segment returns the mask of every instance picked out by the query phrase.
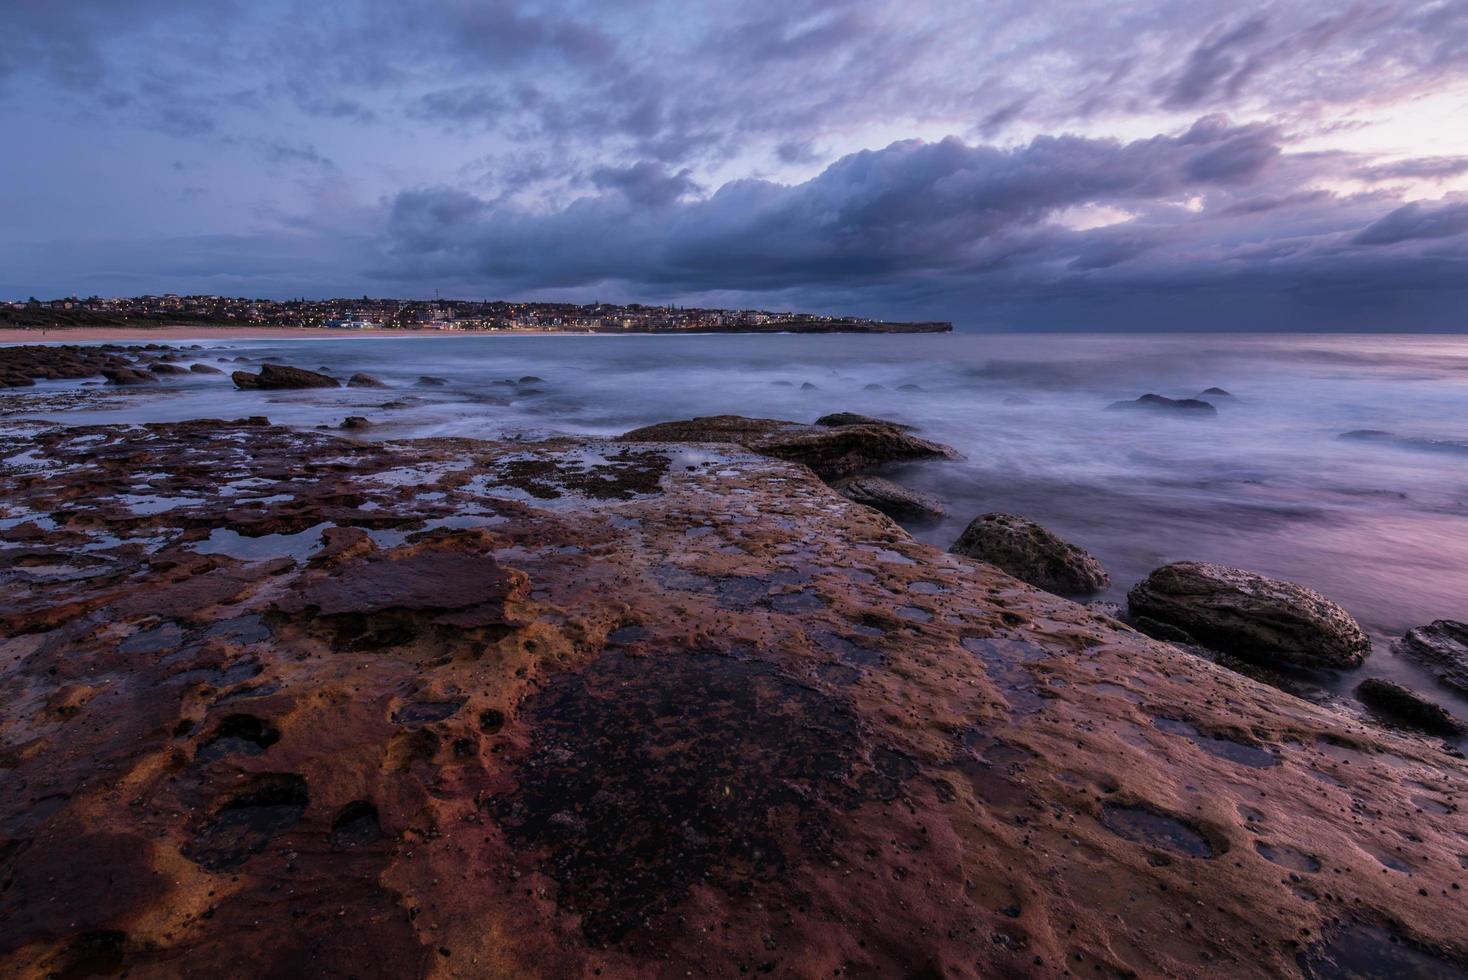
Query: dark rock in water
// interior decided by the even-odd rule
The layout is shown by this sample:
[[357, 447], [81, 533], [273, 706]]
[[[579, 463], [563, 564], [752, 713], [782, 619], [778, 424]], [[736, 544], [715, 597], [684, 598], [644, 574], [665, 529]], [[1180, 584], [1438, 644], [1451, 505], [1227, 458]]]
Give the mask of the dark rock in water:
[[1014, 514], [989, 513], [975, 518], [950, 548], [951, 552], [987, 562], [1032, 585], [1060, 595], [1083, 595], [1097, 592], [1109, 585], [1109, 576], [1097, 560], [1084, 550], [1065, 541], [1037, 523]]
[[878, 425], [889, 426], [905, 430], [912, 430], [913, 426], [849, 412], [840, 412], [825, 415], [817, 419], [814, 424], [822, 426], [835, 427], [854, 425]]
[[345, 418], [340, 427], [342, 430], [363, 430], [371, 427], [371, 423], [364, 417], [358, 416], [350, 416]]
[[1281, 661], [1308, 666], [1344, 668], [1359, 666], [1371, 652], [1370, 640], [1355, 620], [1343, 608], [1311, 589], [1237, 568], [1211, 563], [1184, 561], [1160, 567], [1127, 594], [1132, 615], [1152, 619], [1182, 630], [1206, 646], [1263, 663]]
[[1147, 393], [1134, 400], [1128, 401], [1117, 401], [1108, 406], [1108, 410], [1141, 410], [1164, 411], [1184, 415], [1195, 415], [1199, 416], [1216, 414], [1216, 408], [1208, 402], [1198, 399], [1173, 399], [1151, 393]]
[[1425, 626], [1409, 629], [1397, 646], [1398, 651], [1425, 667], [1442, 683], [1468, 694], [1468, 623], [1446, 620], [1437, 620]]
[[782, 380], [779, 380], [771, 382], [772, 386], [781, 387], [794, 387], [793, 382]]
[[801, 390], [817, 390], [818, 386], [810, 382], [803, 382], [800, 387]]
[[844, 496], [858, 503], [872, 507], [898, 520], [917, 521], [931, 521], [945, 516], [946, 512], [941, 503], [931, 496], [908, 489], [884, 479], [869, 476], [853, 478], [834, 485]]
[[146, 365], [147, 370], [156, 375], [182, 375], [188, 373], [187, 370], [175, 364], [159, 360]]
[[382, 381], [374, 376], [364, 373], [355, 373], [349, 379], [346, 386], [351, 387], [384, 388], [388, 386]]
[[422, 386], [443, 386], [448, 384], [447, 380], [441, 377], [433, 376], [420, 376], [417, 380], [417, 385]]
[[700, 442], [733, 443], [763, 455], [804, 464], [826, 481], [851, 476], [888, 463], [919, 459], [956, 458], [957, 454], [949, 447], [912, 436], [890, 423], [848, 425], [835, 427], [800, 424], [786, 421], [729, 416], [714, 416], [650, 425], [627, 433], [620, 438], [636, 442]]
[[189, 366], [189, 372], [200, 374], [223, 374], [221, 370], [210, 365], [199, 363], [195, 363]]
[[518, 383], [522, 385], [531, 384], [544, 383], [544, 379], [533, 375], [527, 375], [519, 378]]
[[1440, 705], [1394, 682], [1378, 678], [1369, 678], [1356, 687], [1356, 698], [1378, 713], [1392, 720], [1434, 735], [1451, 735], [1463, 733], [1465, 725]]
[[1190, 646], [1198, 645], [1197, 641], [1186, 631], [1170, 624], [1152, 618], [1148, 616], [1136, 616], [1131, 618], [1132, 625], [1139, 631], [1161, 641]]
[[1223, 398], [1233, 398], [1232, 393], [1220, 387], [1215, 386], [1204, 389], [1199, 396], [1207, 396]]
[[1343, 440], [1373, 442], [1401, 449], [1456, 454], [1468, 454], [1468, 443], [1448, 440], [1439, 440], [1417, 437], [1402, 436], [1388, 431], [1371, 429], [1349, 431], [1338, 436]]
[[907, 383], [898, 386], [897, 391], [918, 392], [925, 390], [918, 385], [913, 383]]
[[159, 385], [159, 379], [154, 374], [142, 369], [123, 367], [105, 368], [101, 373], [109, 384], [121, 386]]
[[315, 372], [290, 366], [269, 363], [265, 363], [256, 375], [241, 371], [234, 372], [232, 378], [237, 387], [243, 389], [279, 390], [340, 387], [340, 381]]
[[874, 383], [869, 383], [863, 386], [864, 390], [872, 391], [885, 390], [885, 388], [882, 384], [873, 382]]

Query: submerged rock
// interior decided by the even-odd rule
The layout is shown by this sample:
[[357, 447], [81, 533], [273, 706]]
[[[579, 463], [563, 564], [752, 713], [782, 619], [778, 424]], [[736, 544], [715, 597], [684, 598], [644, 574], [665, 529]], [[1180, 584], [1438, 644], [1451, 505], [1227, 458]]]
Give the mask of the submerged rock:
[[158, 377], [150, 372], [139, 368], [121, 367], [103, 369], [101, 373], [109, 384], [124, 386], [156, 385], [160, 383]]
[[1397, 649], [1432, 672], [1441, 683], [1468, 694], [1468, 623], [1446, 620], [1437, 620], [1425, 626], [1409, 629], [1398, 645]]
[[1233, 398], [1232, 393], [1220, 387], [1213, 386], [1205, 389], [1200, 393], [1200, 397]]
[[949, 447], [912, 436], [893, 423], [879, 422], [833, 426], [800, 424], [786, 421], [725, 415], [654, 424], [628, 432], [620, 438], [627, 441], [734, 443], [759, 454], [804, 464], [825, 480], [837, 479], [868, 471], [888, 463], [923, 459], [956, 458], [956, 452]]
[[1369, 678], [1356, 687], [1356, 696], [1361, 702], [1389, 719], [1434, 735], [1456, 735], [1465, 731], [1465, 725], [1439, 704], [1394, 682], [1380, 678]]
[[223, 372], [219, 369], [210, 365], [202, 363], [195, 363], [190, 365], [189, 372], [200, 374], [222, 374]]
[[1196, 416], [1216, 415], [1217, 411], [1215, 406], [1208, 402], [1200, 399], [1174, 399], [1149, 393], [1134, 400], [1113, 402], [1107, 410], [1146, 410]]
[[280, 364], [264, 363], [257, 374], [252, 374], [242, 371], [237, 371], [232, 374], [232, 380], [239, 389], [279, 390], [340, 387], [338, 380], [316, 372]]
[[385, 383], [376, 377], [372, 375], [364, 373], [356, 373], [351, 376], [347, 383], [347, 387], [372, 388], [384, 388], [388, 386]]
[[878, 477], [865, 476], [837, 482], [834, 487], [847, 498], [864, 505], [872, 507], [898, 520], [911, 521], [930, 521], [942, 518], [947, 513], [941, 503], [929, 495], [912, 490]]
[[1468, 454], [1468, 442], [1441, 440], [1419, 437], [1404, 436], [1384, 430], [1364, 429], [1349, 431], [1338, 436], [1341, 440], [1371, 442], [1402, 449], [1453, 454]]
[[814, 421], [816, 425], [831, 427], [839, 427], [851, 425], [878, 425], [889, 426], [908, 431], [913, 430], [913, 426], [880, 419], [856, 413], [846, 412], [840, 412], [824, 415]]
[[951, 552], [987, 562], [1036, 587], [1061, 595], [1088, 595], [1104, 589], [1109, 583], [1109, 576], [1097, 560], [1084, 550], [1060, 538], [1041, 525], [1024, 517], [1002, 513], [989, 513], [974, 518], [950, 548]]
[[1308, 666], [1343, 668], [1359, 666], [1371, 651], [1370, 639], [1347, 611], [1312, 589], [1237, 568], [1211, 563], [1184, 561], [1160, 567], [1127, 594], [1132, 615], [1159, 621], [1181, 630], [1204, 645], [1248, 659], [1265, 662], [1283, 661]]

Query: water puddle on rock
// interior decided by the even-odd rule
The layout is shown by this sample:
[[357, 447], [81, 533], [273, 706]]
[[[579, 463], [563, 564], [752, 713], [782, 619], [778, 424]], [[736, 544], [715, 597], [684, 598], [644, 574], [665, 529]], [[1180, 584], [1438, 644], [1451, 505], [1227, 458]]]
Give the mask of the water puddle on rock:
[[1278, 764], [1278, 758], [1268, 750], [1229, 739], [1204, 734], [1195, 726], [1182, 720], [1165, 718], [1155, 718], [1153, 723], [1156, 728], [1167, 733], [1183, 736], [1209, 754], [1252, 768], [1269, 768]]
[[1109, 804], [1103, 809], [1102, 824], [1115, 834], [1129, 841], [1158, 848], [1179, 855], [1196, 858], [1214, 858], [1221, 852], [1207, 836], [1187, 822], [1147, 807]]
[[1260, 855], [1270, 862], [1293, 871], [1311, 873], [1319, 871], [1321, 866], [1319, 860], [1313, 856], [1288, 845], [1272, 845], [1262, 841], [1255, 841], [1255, 849]]
[[1352, 922], [1338, 926], [1328, 933], [1324, 941], [1300, 953], [1296, 960], [1306, 977], [1316, 980], [1468, 980], [1468, 965], [1450, 958], [1444, 953], [1411, 943], [1379, 926], [1360, 922]]
[[327, 521], [293, 534], [269, 534], [253, 537], [243, 535], [229, 528], [215, 528], [207, 539], [193, 544], [191, 549], [200, 554], [221, 554], [247, 561], [289, 557], [303, 562], [320, 546], [322, 533], [333, 525]]

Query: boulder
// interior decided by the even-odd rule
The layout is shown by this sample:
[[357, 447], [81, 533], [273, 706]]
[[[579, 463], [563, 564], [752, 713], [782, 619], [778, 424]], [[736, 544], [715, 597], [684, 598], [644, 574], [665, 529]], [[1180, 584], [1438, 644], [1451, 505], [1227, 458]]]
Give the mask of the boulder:
[[1200, 399], [1204, 396], [1222, 398], [1233, 398], [1232, 393], [1220, 387], [1215, 386], [1204, 389], [1200, 394]]
[[158, 377], [148, 371], [136, 368], [123, 367], [104, 368], [101, 373], [109, 384], [125, 386], [155, 385], [159, 383]]
[[189, 371], [198, 374], [223, 374], [221, 370], [210, 365], [201, 363], [195, 363], [189, 366]]
[[1359, 666], [1371, 652], [1370, 639], [1347, 611], [1312, 589], [1237, 568], [1205, 562], [1183, 561], [1160, 567], [1127, 594], [1133, 617], [1142, 617], [1175, 627], [1208, 647], [1263, 663], [1284, 662], [1308, 666], [1347, 668]]
[[1151, 393], [1147, 393], [1134, 400], [1113, 402], [1107, 410], [1145, 410], [1171, 413], [1180, 415], [1201, 416], [1216, 415], [1217, 409], [1210, 403], [1200, 399], [1173, 399]]
[[344, 430], [364, 430], [370, 428], [371, 424], [365, 417], [359, 416], [347, 416], [339, 427]]
[[430, 386], [434, 387], [447, 385], [447, 380], [441, 377], [433, 376], [420, 376], [417, 380], [417, 385], [422, 386]]
[[839, 482], [835, 488], [846, 497], [856, 502], [873, 508], [897, 520], [914, 521], [930, 521], [942, 518], [946, 513], [941, 503], [934, 498], [878, 477], [862, 476]]
[[1100, 591], [1109, 584], [1109, 576], [1097, 560], [1084, 550], [1060, 538], [1034, 521], [1012, 514], [990, 513], [974, 518], [950, 548], [951, 552], [987, 562], [1036, 587], [1061, 595], [1086, 595]]
[[1427, 669], [1442, 683], [1468, 694], [1468, 623], [1448, 620], [1437, 620], [1427, 625], [1408, 630], [1397, 646], [1398, 651]]
[[817, 390], [818, 386], [810, 382], [804, 382], [800, 385], [800, 389], [808, 391], [813, 390]]
[[370, 388], [384, 388], [388, 386], [382, 381], [374, 376], [364, 373], [356, 373], [351, 376], [347, 383], [347, 387]]
[[814, 424], [822, 426], [833, 427], [852, 425], [886, 425], [905, 430], [911, 430], [914, 426], [887, 421], [856, 413], [846, 412], [839, 412], [825, 415], [817, 419]]
[[315, 372], [290, 366], [267, 363], [263, 365], [257, 375], [239, 371], [233, 372], [232, 379], [238, 388], [245, 389], [276, 390], [339, 387], [340, 381]]
[[623, 434], [622, 440], [636, 442], [707, 442], [736, 444], [759, 454], [804, 464], [824, 480], [835, 480], [866, 472], [888, 463], [922, 459], [957, 458], [956, 452], [949, 447], [912, 436], [894, 424], [882, 422], [834, 427], [801, 424], [787, 421], [726, 415], [654, 424]]
[[161, 360], [149, 363], [146, 368], [149, 372], [158, 375], [180, 375], [188, 373], [187, 370], [173, 363], [166, 362]]
[[1468, 729], [1465, 725], [1440, 705], [1397, 683], [1380, 678], [1369, 678], [1356, 687], [1356, 698], [1386, 720], [1434, 735], [1449, 736], [1460, 734]]

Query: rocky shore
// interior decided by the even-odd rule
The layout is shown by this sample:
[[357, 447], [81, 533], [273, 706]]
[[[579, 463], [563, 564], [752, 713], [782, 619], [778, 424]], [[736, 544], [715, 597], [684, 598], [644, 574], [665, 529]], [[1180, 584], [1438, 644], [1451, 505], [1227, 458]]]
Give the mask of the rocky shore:
[[[720, 417], [649, 427], [615, 440], [369, 442], [250, 419], [86, 428], [10, 420], [0, 436], [0, 971], [9, 976], [465, 976], [1239, 977], [1468, 976], [1467, 763], [1440, 742], [1299, 699], [969, 557], [928, 547], [842, 489], [891, 459], [942, 459], [950, 450], [881, 420], [842, 417], [824, 425]], [[1012, 520], [993, 521], [1008, 541], [1029, 540], [1096, 577], [1085, 555]], [[1311, 621], [1278, 620], [1280, 643], [1337, 624], [1347, 640], [1329, 653], [1354, 658], [1349, 632], [1321, 606]], [[1209, 572], [1210, 640], [1226, 634], [1220, 591], [1262, 587]], [[1435, 623], [1416, 642], [1446, 663], [1460, 635]], [[1152, 582], [1158, 614], [1205, 573]]]

